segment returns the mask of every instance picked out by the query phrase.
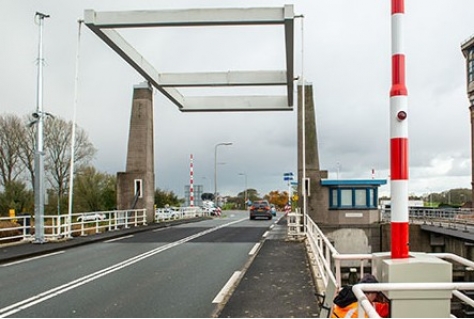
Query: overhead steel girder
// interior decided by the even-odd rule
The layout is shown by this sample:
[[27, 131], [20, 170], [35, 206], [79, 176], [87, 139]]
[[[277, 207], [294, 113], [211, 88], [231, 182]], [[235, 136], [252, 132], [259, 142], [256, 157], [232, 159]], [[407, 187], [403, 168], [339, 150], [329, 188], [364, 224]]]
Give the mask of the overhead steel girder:
[[[293, 102], [294, 56], [294, 18], [293, 5], [286, 5], [282, 8], [232, 8], [149, 11], [99, 12], [92, 10], [84, 10], [84, 23], [98, 36], [157, 89], [167, 97], [183, 111], [237, 111], [292, 110]], [[160, 73], [134, 48], [114, 29], [124, 28], [199, 26], [219, 26], [222, 25], [283, 25], [285, 30], [286, 70], [264, 71], [235, 71], [192, 73]], [[206, 97], [184, 96], [175, 88], [180, 87], [214, 87], [217, 86], [286, 86], [287, 96], [216, 96]]]

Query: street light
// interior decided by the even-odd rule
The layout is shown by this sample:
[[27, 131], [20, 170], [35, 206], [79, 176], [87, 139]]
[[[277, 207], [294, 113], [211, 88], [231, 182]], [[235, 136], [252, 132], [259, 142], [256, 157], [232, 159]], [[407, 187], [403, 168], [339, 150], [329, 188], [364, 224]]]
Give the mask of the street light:
[[36, 103], [37, 105], [36, 112], [32, 115], [36, 119], [37, 131], [37, 137], [34, 158], [34, 200], [35, 222], [35, 238], [34, 243], [41, 244], [45, 242], [44, 233], [44, 199], [45, 195], [44, 172], [44, 138], [43, 134], [44, 126], [44, 118], [46, 114], [43, 110], [43, 67], [44, 63], [43, 54], [43, 31], [44, 19], [50, 16], [37, 12], [36, 11], [35, 18], [39, 26], [38, 62]]
[[248, 198], [247, 197], [247, 174], [243, 173], [239, 173], [238, 175], [243, 175], [245, 178], [245, 195], [244, 208], [246, 207]]
[[218, 205], [217, 194], [217, 150], [218, 146], [222, 146], [222, 145], [226, 146], [234, 144], [231, 142], [226, 142], [224, 143], [219, 143], [215, 145], [215, 149], [214, 164], [214, 196], [216, 204], [216, 206]]

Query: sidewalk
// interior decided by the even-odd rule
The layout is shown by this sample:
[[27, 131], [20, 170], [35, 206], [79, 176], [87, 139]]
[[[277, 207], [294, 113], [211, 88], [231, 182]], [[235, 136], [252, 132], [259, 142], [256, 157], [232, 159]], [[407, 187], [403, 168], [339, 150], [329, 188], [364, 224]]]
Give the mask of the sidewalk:
[[217, 316], [221, 318], [239, 318], [243, 317], [258, 318], [306, 318], [319, 316], [319, 308], [316, 297], [316, 289], [312, 277], [309, 263], [304, 242], [300, 241], [290, 241], [286, 239], [287, 235], [286, 218], [282, 218], [264, 242], [257, 255], [245, 273], [222, 310]]

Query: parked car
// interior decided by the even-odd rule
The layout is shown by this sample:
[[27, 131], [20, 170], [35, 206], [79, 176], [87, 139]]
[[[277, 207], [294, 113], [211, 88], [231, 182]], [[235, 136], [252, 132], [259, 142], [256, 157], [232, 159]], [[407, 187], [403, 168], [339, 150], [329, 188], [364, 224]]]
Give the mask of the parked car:
[[96, 212], [97, 213], [85, 213], [80, 215], [77, 219], [78, 222], [97, 221], [102, 221], [106, 219], [106, 215], [104, 213], [100, 213]]
[[272, 216], [274, 216], [275, 218], [276, 214], [276, 208], [274, 204], [270, 204]]
[[207, 213], [209, 213], [209, 215], [214, 216], [217, 214], [217, 208], [214, 203], [214, 202], [209, 200], [205, 200], [204, 202], [203, 200], [203, 207], [202, 205], [203, 210]]
[[160, 209], [156, 209], [155, 212], [155, 220], [162, 220], [179, 219], [181, 216], [181, 212], [179, 207], [171, 207], [168, 205], [164, 207], [166, 208]]
[[271, 220], [273, 216], [271, 211], [271, 207], [268, 201], [266, 200], [257, 200], [259, 201], [254, 201], [249, 210], [249, 216], [250, 220], [252, 220], [256, 218], [266, 218], [270, 220]]

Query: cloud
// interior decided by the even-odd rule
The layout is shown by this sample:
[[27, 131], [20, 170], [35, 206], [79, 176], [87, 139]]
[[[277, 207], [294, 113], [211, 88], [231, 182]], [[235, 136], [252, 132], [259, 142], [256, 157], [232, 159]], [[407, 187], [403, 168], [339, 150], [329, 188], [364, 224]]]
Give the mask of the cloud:
[[[301, 18], [295, 22], [295, 76], [302, 74], [302, 50], [304, 54], [304, 77], [313, 84], [321, 168], [329, 170], [330, 178], [335, 178], [338, 168], [340, 178], [370, 178], [373, 167], [377, 178], [389, 178], [389, 94], [391, 78], [390, 17], [389, 1], [365, 0], [280, 1], [276, 0], [246, 1], [171, 1], [117, 0], [64, 2], [59, 0], [25, 1], [5, 0], [0, 3], [4, 27], [0, 31], [4, 46], [0, 53], [0, 111], [24, 116], [35, 109], [36, 78], [37, 26], [33, 23], [34, 12], [39, 11], [52, 15], [44, 24], [45, 64], [45, 107], [47, 111], [66, 119], [73, 119], [74, 82], [77, 36], [77, 19], [83, 16], [84, 9], [107, 11], [191, 8], [281, 6], [285, 3], [294, 4], [296, 14], [304, 14], [304, 49], [301, 48]], [[410, 141], [410, 193], [425, 193], [430, 186], [432, 192], [461, 187], [470, 188], [470, 163], [471, 159], [470, 120], [466, 91], [464, 58], [460, 50], [460, 43], [474, 33], [474, 2], [470, 0], [418, 0], [406, 2], [405, 47], [407, 57], [408, 113]], [[247, 173], [249, 186], [264, 194], [272, 190], [287, 190], [282, 177], [284, 172], [296, 172], [296, 112], [262, 112], [183, 114], [157, 91], [154, 96], [155, 152], [156, 185], [182, 196], [189, 179], [189, 155], [194, 154], [196, 182], [214, 190], [214, 147], [217, 143], [231, 141], [233, 146], [219, 147], [218, 159], [226, 164], [218, 165], [218, 188], [233, 196], [244, 189], [243, 173]], [[121, 30], [124, 36], [152, 62], [160, 72], [177, 72], [222, 70], [271, 69], [284, 67], [283, 33], [281, 29], [245, 27], [221, 27], [196, 29], [192, 28], [152, 30]], [[89, 30], [83, 26], [81, 40], [77, 121], [88, 133], [98, 152], [94, 163], [99, 170], [114, 174], [125, 169], [126, 151], [133, 86], [144, 80], [138, 74]], [[188, 91], [192, 94], [231, 94], [232, 91], [209, 90], [204, 92]]]

